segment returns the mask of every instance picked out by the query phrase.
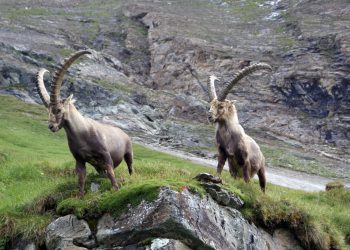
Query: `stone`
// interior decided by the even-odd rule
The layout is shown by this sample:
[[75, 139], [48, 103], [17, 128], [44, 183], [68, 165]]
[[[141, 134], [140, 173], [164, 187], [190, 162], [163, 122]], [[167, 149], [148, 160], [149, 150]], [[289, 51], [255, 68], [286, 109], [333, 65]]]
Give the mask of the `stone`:
[[235, 209], [241, 209], [244, 205], [244, 203], [242, 199], [241, 199], [236, 195], [231, 194], [230, 197], [230, 198], [229, 202], [227, 206], [231, 207]]
[[98, 183], [92, 182], [91, 185], [90, 190], [91, 188], [91, 192], [98, 192], [100, 188], [100, 185]]
[[158, 239], [153, 239], [151, 245], [145, 247], [146, 250], [191, 250], [191, 249], [180, 241], [178, 240], [169, 239], [157, 238]]
[[17, 239], [10, 245], [8, 249], [11, 250], [39, 250], [39, 247], [33, 242], [19, 238], [18, 239]]
[[237, 209], [239, 209], [243, 207], [244, 203], [237, 195], [233, 193], [222, 188], [221, 183], [222, 185], [222, 179], [219, 177], [206, 173], [200, 173], [195, 177], [193, 178], [199, 181], [200, 185], [202, 185], [211, 197], [219, 204], [224, 206], [228, 206]]
[[[77, 250], [88, 249], [83, 246], [88, 246], [90, 247], [95, 245], [92, 236], [91, 231], [86, 221], [80, 220], [74, 215], [67, 215], [57, 219], [49, 224], [46, 230], [45, 244], [48, 250], [65, 249]], [[79, 246], [74, 244], [79, 243]]]
[[35, 102], [31, 96], [26, 92], [21, 90], [15, 89], [10, 89], [8, 90], [4, 89], [6, 90], [0, 90], [0, 94], [10, 95], [14, 96], [19, 99], [25, 102], [29, 103], [34, 104]]
[[222, 179], [220, 177], [211, 175], [212, 174], [205, 173], [201, 173], [196, 176], [193, 178], [199, 181], [205, 182], [220, 183], [222, 184]]
[[282, 249], [289, 250], [301, 250], [303, 249], [299, 244], [298, 242], [292, 234], [292, 233], [284, 229], [276, 229], [273, 233], [273, 239], [276, 244], [277, 247], [276, 250]]

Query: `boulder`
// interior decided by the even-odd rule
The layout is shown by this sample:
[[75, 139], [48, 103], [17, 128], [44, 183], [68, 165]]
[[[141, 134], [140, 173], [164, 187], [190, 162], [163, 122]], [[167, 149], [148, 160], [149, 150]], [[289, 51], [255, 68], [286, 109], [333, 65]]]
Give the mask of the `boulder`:
[[237, 195], [229, 191], [224, 189], [220, 184], [222, 184], [222, 179], [219, 177], [206, 173], [201, 173], [194, 177], [194, 179], [198, 180], [200, 184], [204, 187], [207, 192], [218, 204], [231, 207], [237, 209], [239, 209], [243, 207], [244, 203]]
[[294, 247], [298, 250], [299, 245], [294, 241], [295, 246], [281, 247], [279, 243], [268, 233], [245, 220], [239, 211], [233, 208], [226, 206], [221, 206], [208, 195], [202, 198], [198, 194], [194, 194], [186, 190], [182, 192], [173, 191], [168, 188], [161, 188], [158, 199], [152, 202], [142, 202], [139, 206], [129, 209], [129, 211], [118, 218], [114, 218], [110, 215], [106, 214], [98, 221], [96, 238], [98, 244], [101, 249], [105, 248], [124, 247], [141, 242], [146, 239], [157, 237], [179, 240], [188, 247], [192, 249], [270, 249], [292, 249], [289, 247]]
[[80, 220], [74, 215], [67, 215], [57, 219], [48, 225], [46, 232], [45, 242], [48, 250], [64, 249], [77, 250], [91, 248], [95, 246], [95, 242], [92, 236], [91, 231], [86, 221]]
[[[34, 242], [19, 238], [18, 238], [11, 244], [5, 249], [14, 250], [39, 250], [39, 248]], [[1, 249], [1, 245], [0, 247]]]

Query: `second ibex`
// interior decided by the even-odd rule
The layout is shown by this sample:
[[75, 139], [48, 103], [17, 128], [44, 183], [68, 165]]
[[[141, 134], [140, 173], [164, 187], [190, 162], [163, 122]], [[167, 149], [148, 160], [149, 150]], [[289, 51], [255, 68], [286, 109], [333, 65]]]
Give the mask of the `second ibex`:
[[212, 75], [209, 80], [208, 85], [208, 89], [210, 101], [210, 108], [208, 118], [210, 122], [217, 124], [216, 131], [216, 139], [219, 155], [217, 169], [219, 175], [222, 171], [227, 158], [228, 160], [229, 170], [231, 175], [236, 178], [241, 170], [243, 170], [243, 176], [246, 183], [257, 173], [262, 191], [265, 192], [266, 185], [265, 166], [265, 162], [264, 157], [257, 143], [249, 136], [245, 132], [238, 120], [237, 111], [233, 102], [226, 99], [227, 96], [232, 88], [240, 79], [257, 70], [264, 69], [272, 70], [270, 65], [263, 63], [259, 63], [247, 67], [238, 72], [233, 79], [222, 91], [217, 98], [215, 87], [215, 82], [218, 78]]
[[78, 175], [80, 196], [84, 196], [84, 190], [86, 175], [86, 163], [93, 165], [98, 172], [106, 173], [111, 182], [114, 189], [118, 190], [118, 185], [116, 181], [113, 169], [119, 165], [123, 159], [126, 161], [130, 175], [133, 171], [132, 163], [133, 157], [131, 140], [127, 134], [118, 128], [103, 124], [88, 118], [83, 117], [77, 110], [72, 99], [72, 95], [65, 99], [60, 100], [60, 90], [64, 76], [67, 70], [72, 63], [81, 56], [85, 54], [92, 54], [88, 51], [79, 51], [67, 59], [63, 63], [56, 72], [51, 85], [51, 92], [50, 97], [46, 90], [43, 80], [43, 75], [48, 70], [42, 69], [38, 72], [37, 79], [37, 86], [39, 95], [44, 105], [48, 108], [49, 114], [49, 128], [52, 132], [56, 132], [63, 127], [65, 129], [70, 150], [76, 161], [76, 171]]

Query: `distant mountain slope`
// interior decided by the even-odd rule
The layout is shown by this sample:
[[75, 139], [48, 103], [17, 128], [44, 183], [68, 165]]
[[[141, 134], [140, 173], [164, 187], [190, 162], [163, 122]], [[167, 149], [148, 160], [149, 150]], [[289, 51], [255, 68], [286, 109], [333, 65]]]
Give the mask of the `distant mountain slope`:
[[312, 152], [312, 161], [321, 154], [325, 157], [339, 160], [335, 165], [343, 177], [349, 176], [350, 128], [350, 86], [349, 82], [350, 24], [350, 10], [347, 0], [328, 1], [324, 0], [284, 0], [270, 1], [258, 0], [236, 1], [231, 0], [113, 1], [76, 1], [0, 1], [0, 91], [26, 100], [39, 102], [33, 83], [36, 71], [41, 67], [47, 67], [53, 73], [55, 65], [72, 52], [81, 49], [88, 48], [97, 51], [92, 57], [83, 59], [71, 68], [62, 94], [74, 93], [81, 111], [95, 118], [120, 126], [150, 143], [157, 143], [186, 150], [209, 157], [213, 157], [213, 127], [207, 126], [206, 115], [207, 104], [206, 83], [209, 74], [215, 74], [222, 78], [221, 84], [229, 80], [233, 73], [239, 69], [240, 62], [247, 60], [254, 62], [265, 61], [274, 67], [273, 75], [259, 72], [243, 80], [233, 90], [229, 98], [237, 100], [237, 107], [242, 125], [265, 145], [280, 143], [302, 152]]

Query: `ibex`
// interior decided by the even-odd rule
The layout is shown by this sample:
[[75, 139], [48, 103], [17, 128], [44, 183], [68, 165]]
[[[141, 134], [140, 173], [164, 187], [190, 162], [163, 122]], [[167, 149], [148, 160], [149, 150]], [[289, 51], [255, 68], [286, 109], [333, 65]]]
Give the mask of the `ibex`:
[[49, 96], [44, 84], [43, 77], [47, 69], [40, 69], [37, 75], [37, 80], [36, 84], [39, 95], [43, 103], [49, 111], [49, 123], [48, 127], [52, 132], [56, 132], [63, 127], [66, 132], [69, 147], [72, 154], [76, 161], [76, 171], [78, 175], [79, 191], [79, 195], [83, 197], [86, 175], [86, 162], [90, 163], [98, 172], [106, 174], [110, 180], [112, 185], [115, 190], [119, 189], [118, 185], [116, 181], [113, 169], [117, 167], [121, 162], [124, 159], [128, 167], [129, 174], [131, 175], [133, 171], [132, 163], [133, 159], [132, 144], [128, 135], [120, 129], [115, 127], [100, 123], [91, 119], [83, 117], [77, 110], [71, 95], [65, 99], [60, 99], [60, 90], [65, 73], [73, 62], [81, 56], [85, 54], [92, 54], [88, 51], [79, 51], [65, 60], [55, 73], [54, 77], [51, 83], [51, 92]]
[[210, 106], [208, 120], [212, 123], [216, 123], [216, 140], [218, 151], [218, 159], [217, 172], [220, 176], [227, 158], [231, 176], [237, 178], [239, 174], [242, 175], [242, 169], [245, 182], [248, 182], [257, 173], [262, 191], [265, 192], [266, 185], [265, 164], [265, 159], [257, 143], [249, 136], [245, 132], [242, 126], [239, 124], [236, 107], [232, 101], [225, 99], [234, 85], [242, 78], [255, 71], [263, 69], [272, 70], [270, 65], [263, 63], [259, 63], [246, 67], [237, 73], [236, 73], [233, 79], [222, 91], [217, 98], [215, 87], [215, 80], [219, 80], [216, 76], [212, 75], [209, 77], [208, 88], [208, 92], [210, 100]]

